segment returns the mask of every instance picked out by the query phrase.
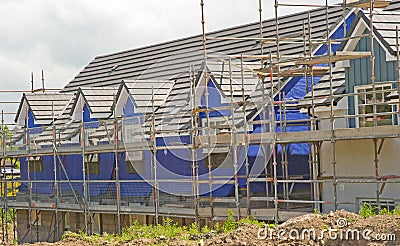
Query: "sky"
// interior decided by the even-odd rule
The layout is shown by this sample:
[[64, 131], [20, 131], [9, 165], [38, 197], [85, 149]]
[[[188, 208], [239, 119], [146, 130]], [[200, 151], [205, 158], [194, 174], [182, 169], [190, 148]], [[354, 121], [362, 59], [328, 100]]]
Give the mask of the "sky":
[[[34, 82], [35, 88], [41, 87], [41, 70], [44, 70], [46, 88], [62, 88], [76, 75], [96, 56], [158, 43], [201, 33], [201, 17], [200, 0], [59, 0], [0, 0], [0, 90], [30, 90], [31, 71], [34, 73]], [[258, 0], [204, 0], [206, 31], [211, 31], [256, 21], [258, 21]], [[6, 104], [5, 101], [19, 102], [23, 93], [0, 93], [0, 109], [8, 113], [16, 112], [18, 104]], [[264, 19], [274, 18], [274, 0], [262, 0]], [[279, 15], [303, 11], [309, 8], [291, 7], [280, 7]], [[302, 0], [308, 4], [325, 4], [325, 0]], [[14, 115], [6, 114], [6, 123], [11, 123]], [[279, 0], [283, 3], [299, 3], [294, 0]], [[337, 1], [329, 1], [329, 4], [337, 3]]]

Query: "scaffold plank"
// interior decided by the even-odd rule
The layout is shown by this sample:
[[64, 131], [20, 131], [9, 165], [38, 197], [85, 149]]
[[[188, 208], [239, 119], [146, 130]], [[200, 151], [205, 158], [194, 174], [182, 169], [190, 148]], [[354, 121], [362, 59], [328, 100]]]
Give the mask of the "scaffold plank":
[[[282, 69], [279, 73], [280, 76], [285, 77], [289, 77], [304, 76], [304, 74], [318, 76], [322, 76], [326, 74], [329, 69], [328, 67], [318, 67], [308, 68], [303, 67], [299, 68], [296, 68]], [[259, 69], [255, 69], [254, 71], [260, 74], [265, 76], [270, 75], [270, 71], [271, 67], [267, 67], [265, 68]], [[275, 71], [271, 74], [275, 77], [279, 74]]]
[[331, 62], [329, 61], [335, 62], [349, 60], [363, 58], [369, 57], [371, 54], [371, 52], [339, 52], [339, 51], [334, 53], [330, 58], [329, 55], [318, 56], [310, 58], [306, 58], [302, 60], [301, 59], [295, 63], [297, 64], [295, 65], [310, 65], [325, 64]]
[[[252, 209], [250, 215], [258, 219], [273, 220], [276, 214], [274, 209], [272, 208], [270, 209]], [[310, 212], [289, 211], [279, 211], [279, 221], [285, 221], [291, 218], [301, 216], [306, 214]]]
[[[302, 143], [311, 142], [330, 141], [332, 137], [332, 130], [318, 130], [316, 131], [284, 132], [277, 132], [275, 142], [274, 139], [274, 133], [270, 132], [252, 134], [249, 136], [250, 144], [258, 144], [287, 143]], [[336, 141], [347, 140], [362, 139], [385, 138], [395, 138], [400, 136], [400, 126], [392, 125], [385, 126], [356, 128], [352, 128], [334, 129], [334, 137]], [[231, 134], [224, 134], [224, 135], [211, 136], [211, 145], [220, 144], [230, 144], [232, 140]], [[207, 136], [196, 136], [196, 143], [204, 145], [201, 147], [207, 146]], [[239, 142], [242, 138], [242, 134], [237, 134], [235, 139]]]
[[[346, 7], [359, 8], [370, 8], [371, 5], [370, 0], [356, 0], [350, 1], [348, 0], [346, 4]], [[373, 7], [376, 8], [385, 8], [390, 4], [391, 0], [376, 0], [374, 1], [373, 2]]]
[[[318, 131], [284, 132], [276, 132], [278, 133], [269, 132], [253, 134], [249, 135], [249, 145], [260, 144], [285, 143], [300, 143], [309, 142], [330, 141], [332, 137], [332, 133], [331, 130], [316, 130]], [[336, 141], [345, 140], [362, 139], [385, 138], [395, 138], [400, 136], [400, 126], [392, 125], [386, 126], [371, 127], [357, 128], [334, 129], [334, 137]], [[132, 143], [119, 145], [118, 152], [132, 151], [136, 150], [147, 150], [153, 146], [150, 142], [142, 142], [140, 143]], [[229, 146], [233, 141], [231, 133], [211, 136], [210, 146], [220, 145]], [[86, 154], [97, 153], [105, 153], [114, 151], [114, 144], [108, 144], [106, 145], [98, 145], [86, 147], [85, 152]], [[60, 155], [81, 154], [81, 147], [73, 147], [59, 147], [57, 153]], [[41, 155], [41, 156], [52, 155], [53, 153], [51, 148], [38, 148], [30, 152], [31, 157]], [[195, 136], [195, 144], [200, 147], [205, 148], [208, 146], [208, 136]], [[26, 150], [6, 151], [7, 156], [21, 157], [29, 155]], [[242, 133], [236, 134], [236, 142], [239, 143], [244, 139]], [[171, 148], [169, 149], [180, 148], [173, 146], [162, 146], [158, 148]], [[186, 146], [183, 148], [191, 148]]]

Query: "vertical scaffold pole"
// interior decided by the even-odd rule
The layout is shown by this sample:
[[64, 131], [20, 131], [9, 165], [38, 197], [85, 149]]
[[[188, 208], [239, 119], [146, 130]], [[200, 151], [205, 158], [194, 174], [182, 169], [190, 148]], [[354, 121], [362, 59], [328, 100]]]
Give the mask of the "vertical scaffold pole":
[[230, 92], [230, 98], [231, 106], [230, 104], [232, 122], [231, 123], [231, 127], [232, 145], [231, 143], [232, 149], [232, 158], [234, 173], [234, 181], [235, 199], [235, 203], [237, 211], [237, 217], [238, 221], [241, 217], [240, 208], [239, 188], [238, 167], [237, 147], [236, 134], [235, 118], [233, 94], [232, 67], [231, 58], [229, 58], [229, 70]]
[[[276, 50], [276, 54], [278, 66], [277, 64], [276, 68], [278, 84], [278, 88], [280, 92], [281, 89], [281, 85], [280, 70], [280, 65], [279, 63], [281, 59], [280, 48], [280, 41], [279, 28], [279, 24], [278, 7], [279, 7], [278, 0], [275, 0], [275, 6], [274, 4], [275, 10], [275, 26]], [[274, 100], [273, 96], [270, 100]]]
[[337, 167], [336, 158], [336, 145], [335, 130], [334, 132], [335, 127], [334, 106], [333, 83], [333, 63], [332, 54], [333, 56], [332, 47], [332, 43], [330, 38], [329, 21], [329, 11], [328, 0], [325, 1], [326, 5], [325, 9], [326, 25], [327, 30], [326, 34], [328, 55], [329, 60], [328, 64], [329, 68], [329, 77], [330, 93], [329, 97], [330, 101], [330, 126], [331, 134], [332, 156], [332, 163], [333, 177], [334, 209], [336, 210], [338, 209], [337, 192], [337, 178], [336, 165]]
[[347, 2], [348, 1], [344, 0], [342, 13], [343, 23], [343, 37], [345, 38], [347, 35], [347, 30], [346, 15], [345, 10], [346, 12], [347, 6]]
[[248, 147], [249, 142], [248, 135], [248, 124], [246, 112], [246, 106], [247, 106], [246, 102], [244, 84], [244, 74], [243, 59], [243, 55], [241, 55], [241, 65], [240, 63], [241, 71], [241, 80], [242, 102], [243, 104], [242, 109], [244, 124], [243, 142], [245, 154], [245, 162], [246, 178], [246, 182], [247, 210], [247, 216], [250, 216], [251, 212], [250, 210], [251, 208], [250, 203], [251, 205], [250, 188], [250, 170], [249, 166]]
[[330, 120], [331, 136], [332, 154], [333, 182], [334, 206], [335, 212], [338, 208], [337, 193], [337, 183], [336, 164], [337, 166], [336, 159], [336, 146], [335, 131], [334, 122], [335, 124], [334, 113], [334, 107], [333, 87], [333, 83], [332, 64], [333, 66], [332, 58], [331, 41], [332, 40], [328, 39], [328, 50], [329, 62], [330, 92]]
[[3, 211], [2, 215], [3, 237], [3, 242], [8, 243], [8, 223], [7, 216], [9, 211], [8, 208], [8, 197], [7, 187], [8, 187], [6, 175], [6, 155], [5, 142], [6, 144], [5, 137], [6, 137], [4, 127], [4, 111], [2, 110], [1, 122], [2, 134], [2, 157], [3, 155], [1, 166], [2, 164], [3, 170], [3, 191], [2, 189], [4, 201], [3, 202]]
[[[195, 128], [197, 128], [197, 114], [192, 112], [191, 117], [191, 128], [190, 132], [191, 136], [191, 144], [192, 142], [191, 151], [192, 176], [193, 184], [194, 205], [195, 211], [195, 221], [199, 232], [201, 228], [199, 214], [199, 192], [198, 171], [197, 150], [198, 148], [195, 137], [196, 136], [196, 132]], [[191, 102], [190, 109], [194, 112], [196, 106], [195, 91], [195, 76], [194, 69], [191, 64], [189, 69], [190, 77], [190, 104]]]
[[[277, 169], [277, 156], [276, 135], [276, 126], [274, 126], [273, 133], [274, 131], [274, 136], [273, 157], [273, 163], [274, 195], [275, 219], [275, 224], [278, 224], [279, 219], [278, 202], [278, 190]], [[279, 66], [280, 58], [280, 52], [279, 31], [279, 27], [278, 4], [278, 0], [275, 0], [275, 28], [276, 46], [277, 60], [278, 64], [276, 67], [277, 76], [278, 84], [278, 91], [282, 90], [281, 89], [280, 72], [280, 64]], [[280, 123], [280, 127], [282, 123], [282, 119], [279, 119]], [[275, 110], [273, 106], [273, 112], [275, 115]], [[274, 101], [274, 94], [271, 100]]]
[[[315, 115], [315, 106], [314, 102], [315, 98], [314, 83], [314, 76], [313, 71], [314, 67], [315, 66], [311, 65], [311, 79], [310, 83], [311, 87], [311, 104], [312, 122], [312, 129], [315, 130], [317, 125]], [[309, 48], [308, 53], [309, 51], [309, 57], [312, 58], [313, 54], [312, 32], [311, 19], [311, 15], [309, 11], [308, 13], [308, 44]]]
[[[313, 157], [312, 152], [313, 144], [312, 142], [308, 142], [308, 148], [309, 156], [308, 161], [310, 177], [310, 182], [313, 176]], [[306, 25], [304, 20], [303, 22], [303, 33], [302, 31], [303, 37], [303, 54], [304, 58], [307, 57], [307, 44]], [[306, 88], [304, 89], [306, 89], [305, 93], [307, 94], [311, 88], [311, 84], [309, 88], [309, 77], [308, 69], [312, 67], [310, 66], [305, 66], [304, 68], [305, 70], [304, 75], [306, 83], [305, 82]], [[314, 183], [310, 183], [310, 195], [312, 199]], [[307, 126], [309, 132], [312, 128], [312, 121], [308, 121]], [[310, 107], [308, 107], [308, 113], [310, 116]], [[310, 14], [308, 11], [308, 18]], [[311, 73], [312, 75], [312, 70]]]
[[201, 20], [202, 28], [203, 46], [204, 64], [204, 68], [202, 72], [203, 73], [205, 90], [204, 97], [205, 95], [205, 100], [206, 128], [205, 126], [207, 137], [207, 153], [208, 157], [207, 159], [208, 165], [209, 187], [209, 199], [211, 211], [211, 222], [213, 227], [214, 215], [214, 210], [213, 189], [212, 187], [213, 183], [212, 168], [210, 155], [211, 153], [211, 148], [210, 146], [211, 142], [210, 129], [209, 102], [208, 80], [207, 69], [207, 57], [206, 40], [205, 25], [204, 4], [204, 0], [201, 0], [201, 10], [202, 22]]
[[373, 14], [374, 8], [374, 0], [370, 0], [370, 9], [369, 13], [370, 21], [370, 31], [369, 35], [370, 39], [370, 48], [371, 54], [370, 58], [371, 68], [371, 82], [373, 94], [373, 113], [374, 127], [378, 126], [377, 117], [377, 101], [376, 94], [375, 73], [375, 65], [374, 44], [374, 38], [375, 40], [374, 33], [374, 24], [373, 20], [374, 12]]
[[201, 0], [200, 4], [201, 6], [201, 15], [202, 21], [201, 19], [202, 31], [202, 38], [203, 50], [203, 54], [205, 61], [207, 58], [206, 41], [205, 27], [205, 23], [204, 6], [204, 0]]
[[[259, 0], [259, 18], [259, 23], [260, 39], [260, 50], [261, 58], [260, 63], [261, 61], [261, 67], [263, 66], [263, 62], [264, 46], [263, 35], [263, 26], [262, 9], [262, 0]], [[243, 56], [242, 57], [243, 59]]]
[[116, 189], [117, 209], [117, 231], [119, 235], [121, 232], [121, 199], [120, 188], [119, 171], [118, 150], [118, 121], [116, 113], [116, 97], [117, 96], [113, 95], [114, 105], [113, 116], [114, 114], [114, 146], [115, 166], [115, 171]]
[[[319, 183], [317, 183], [318, 173], [319, 175], [318, 158], [319, 153], [318, 148], [318, 142], [312, 142], [312, 176], [313, 182], [312, 189], [314, 196], [313, 200], [318, 201], [320, 196], [319, 195]], [[317, 131], [317, 124], [315, 114], [315, 100], [314, 77], [314, 65], [310, 65], [311, 73], [310, 77], [311, 79], [310, 83], [311, 89], [311, 113], [312, 117], [311, 128], [313, 131]], [[308, 50], [310, 59], [313, 55], [312, 31], [311, 20], [311, 15], [308, 11], [308, 40], [309, 50]], [[315, 202], [314, 207], [315, 209], [319, 209], [319, 204]]]
[[[282, 146], [282, 162], [283, 166], [282, 173], [284, 177], [285, 180], [289, 180], [289, 170], [288, 163], [289, 165], [287, 154], [288, 145], [284, 144], [280, 146]], [[282, 93], [283, 113], [283, 131], [286, 132], [287, 128], [287, 115], [285, 97], [285, 92]], [[289, 200], [289, 183], [287, 182], [286, 182], [283, 184], [285, 193], [285, 199], [288, 200]], [[288, 209], [289, 205], [289, 204], [287, 201], [285, 204], [285, 208]]]
[[85, 131], [85, 126], [83, 121], [82, 119], [80, 126], [80, 132], [81, 136], [80, 138], [80, 142], [82, 153], [81, 152], [82, 158], [82, 167], [83, 187], [83, 199], [82, 197], [83, 202], [84, 221], [85, 225], [84, 229], [86, 234], [88, 234], [88, 206], [87, 202], [88, 190], [86, 179], [86, 174], [85, 153], [86, 136]]
[[400, 56], [399, 51], [400, 53], [399, 40], [399, 28], [400, 27], [396, 26], [396, 52], [397, 70], [397, 92], [398, 96], [397, 113], [397, 125], [400, 125]]
[[157, 169], [157, 154], [156, 139], [155, 120], [155, 116], [154, 95], [154, 88], [152, 85], [152, 100], [151, 98], [152, 106], [152, 125], [151, 138], [153, 146], [152, 145], [153, 154], [152, 158], [153, 174], [153, 178], [154, 182], [153, 187], [154, 204], [155, 214], [155, 224], [158, 225], [159, 221], [159, 194], [158, 190]]
[[57, 167], [56, 148], [56, 130], [54, 120], [54, 102], [52, 102], [52, 131], [53, 151], [53, 163], [54, 181], [54, 185], [55, 205], [55, 233], [54, 238], [57, 240], [60, 234], [59, 227], [59, 213], [58, 209], [59, 203], [59, 191], [57, 173]]
[[[380, 181], [379, 170], [379, 161], [378, 156], [379, 158], [379, 152], [381, 148], [379, 150], [378, 147], [378, 139], [374, 138], [373, 140], [374, 148], [374, 166], [375, 170], [376, 188], [376, 197], [378, 206], [378, 210], [379, 212], [381, 208], [380, 197], [380, 186], [379, 179]], [[383, 144], [383, 141], [382, 142]], [[382, 148], [382, 145], [381, 146]]]
[[25, 135], [26, 133], [25, 139], [25, 143], [27, 151], [27, 168], [28, 198], [28, 213], [29, 233], [29, 239], [30, 243], [33, 243], [33, 234], [32, 213], [32, 186], [30, 174], [30, 164], [31, 158], [30, 141], [30, 137], [28, 123], [28, 109], [26, 109], [25, 128]]
[[[5, 218], [5, 200], [6, 196], [5, 177], [5, 163], [4, 159], [5, 159], [4, 151], [2, 151], [3, 153], [1, 161], [1, 168], [0, 168], [3, 172], [3, 178], [1, 186], [1, 189], [3, 197], [2, 198], [3, 204], [1, 216], [2, 235], [2, 240], [1, 242], [5, 243], [5, 222], [4, 224]], [[4, 127], [2, 122], [2, 147], [3, 149], [4, 131]], [[3, 109], [2, 111], [2, 119], [3, 117]]]
[[[273, 176], [274, 194], [274, 207], [275, 211], [274, 222], [276, 224], [278, 224], [279, 220], [278, 201], [278, 191], [277, 172], [277, 147], [275, 143], [274, 142], [273, 151]], [[274, 130], [274, 135], [276, 135], [276, 133]]]
[[[271, 50], [269, 51], [270, 67], [270, 84], [271, 110], [271, 114], [275, 115], [274, 106], [274, 85], [273, 68], [272, 63], [273, 63]], [[266, 186], [266, 194], [268, 198], [269, 196], [269, 187], [270, 187], [272, 191], [273, 185], [269, 177], [268, 176], [268, 168], [267, 164], [269, 164], [270, 168], [270, 177], [272, 177], [272, 162], [271, 164], [272, 159], [269, 155], [268, 160], [266, 156], [265, 157], [265, 164]], [[266, 102], [265, 88], [263, 83], [261, 80], [262, 91], [263, 103], [262, 105], [264, 106], [263, 111], [263, 115], [264, 119], [262, 120], [266, 121], [267, 116], [266, 113], [267, 105], [264, 105], [264, 102]], [[274, 132], [275, 134], [276, 126], [275, 118], [274, 119], [270, 121], [270, 131]], [[275, 147], [275, 141], [276, 139], [274, 134], [274, 136], [273, 142], [271, 148], [271, 153], [272, 153]], [[263, 122], [263, 126], [265, 132], [266, 130], [266, 126]], [[267, 201], [267, 207], [269, 207], [269, 201]]]

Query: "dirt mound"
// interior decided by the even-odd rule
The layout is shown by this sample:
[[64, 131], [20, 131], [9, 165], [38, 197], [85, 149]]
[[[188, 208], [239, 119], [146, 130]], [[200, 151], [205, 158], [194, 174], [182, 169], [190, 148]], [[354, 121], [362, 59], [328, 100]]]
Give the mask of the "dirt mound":
[[354, 214], [343, 210], [322, 215], [318, 214], [310, 214], [290, 219], [284, 223], [276, 227], [259, 228], [251, 225], [242, 227], [228, 234], [220, 235], [209, 240], [207, 240], [206, 245], [284, 245], [400, 245], [400, 216], [388, 215], [380, 215], [364, 219], [356, 214]]
[[257, 235], [259, 229], [257, 226], [253, 225], [247, 225], [241, 227], [234, 231], [228, 234], [226, 234], [220, 235], [210, 239], [205, 242], [205, 245], [259, 245], [260, 242], [258, 242]]
[[116, 241], [108, 241], [102, 237], [98, 237], [95, 241], [77, 238], [68, 238], [56, 243], [36, 243], [35, 246], [60, 245], [58, 246], [75, 245], [83, 246], [96, 245], [122, 245], [126, 246], [141, 245], [227, 245], [237, 246], [248, 245], [322, 245], [320, 246], [339, 245], [400, 245], [400, 216], [394, 215], [379, 215], [367, 218], [363, 218], [356, 214], [341, 210], [342, 211], [333, 212], [326, 214], [310, 214], [290, 219], [278, 226], [268, 226], [261, 228], [255, 225], [245, 225], [229, 233], [223, 234], [210, 234], [206, 236], [193, 238], [191, 240], [173, 239], [162, 236], [150, 239], [138, 239], [120, 244]]

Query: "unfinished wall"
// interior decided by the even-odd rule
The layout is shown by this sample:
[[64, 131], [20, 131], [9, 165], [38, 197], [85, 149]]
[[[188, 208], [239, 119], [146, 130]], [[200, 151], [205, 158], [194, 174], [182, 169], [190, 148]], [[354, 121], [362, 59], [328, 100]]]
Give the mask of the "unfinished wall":
[[[54, 242], [60, 240], [64, 230], [64, 220], [59, 220], [59, 232], [57, 235], [55, 232], [55, 211], [44, 211], [44, 210], [36, 212], [36, 210], [32, 210], [32, 222], [33, 223], [31, 234], [29, 228], [29, 210], [17, 210], [16, 214], [17, 222], [17, 227], [18, 243], [26, 243], [31, 241], [35, 242], [40, 241]], [[64, 213], [58, 212], [60, 217], [64, 216]]]
[[[60, 231], [58, 235], [54, 235], [54, 231], [55, 213], [52, 211], [38, 211], [38, 216], [36, 216], [36, 210], [33, 210], [32, 215], [32, 222], [38, 218], [37, 222], [32, 227], [32, 231], [30, 234], [28, 210], [17, 210], [17, 223], [18, 243], [29, 243], [32, 237], [32, 242], [44, 241], [53, 242], [60, 240], [65, 231], [70, 231], [75, 232], [84, 231], [85, 225], [85, 218], [83, 213], [69, 212], [59, 212], [59, 229]], [[117, 214], [100, 214], [98, 213], [91, 216], [92, 219], [88, 218], [88, 233], [117, 233], [118, 231]], [[121, 214], [121, 223], [123, 228], [133, 225], [136, 221], [140, 224], [154, 224], [154, 216], [129, 214]], [[171, 219], [173, 223], [177, 223], [180, 225], [189, 225], [194, 222], [194, 219], [173, 217]], [[160, 223], [163, 223], [165, 216], [160, 216]]]
[[[331, 113], [330, 111], [330, 107], [316, 107], [315, 112], [316, 116], [319, 118], [318, 127], [319, 130], [330, 130], [331, 128], [330, 117]], [[340, 100], [337, 106], [334, 107], [334, 113], [335, 117], [337, 117], [342, 116], [347, 114], [347, 109], [348, 99], [345, 97]], [[334, 122], [334, 127], [335, 129], [348, 128], [348, 122], [346, 118], [336, 118]]]
[[[368, 140], [360, 140], [340, 141], [336, 142], [336, 159], [337, 163], [336, 168], [338, 177], [366, 176], [375, 177], [374, 148], [374, 144], [372, 139]], [[363, 183], [339, 183], [337, 186], [338, 202], [342, 202], [359, 203], [362, 199], [376, 200], [376, 193], [377, 185], [372, 183], [371, 184]], [[400, 143], [400, 139], [386, 139], [383, 145], [382, 152], [378, 157], [379, 161], [379, 176], [399, 175]], [[333, 176], [332, 153], [332, 147], [330, 142], [324, 142], [321, 149], [320, 166], [321, 176]], [[380, 197], [382, 201], [389, 200], [394, 200], [399, 199], [400, 184], [387, 183], [383, 189]], [[331, 183], [327, 183], [322, 186], [322, 199], [326, 201], [333, 201], [333, 187]], [[345, 209], [351, 211], [357, 211], [359, 207], [353, 204], [343, 204], [338, 206], [338, 209]], [[334, 205], [324, 205], [322, 210], [325, 212], [334, 211]], [[379, 139], [378, 146], [381, 143]], [[383, 187], [380, 185], [379, 190]]]

